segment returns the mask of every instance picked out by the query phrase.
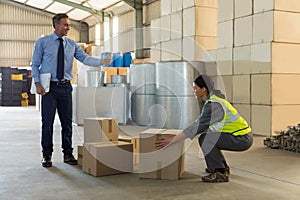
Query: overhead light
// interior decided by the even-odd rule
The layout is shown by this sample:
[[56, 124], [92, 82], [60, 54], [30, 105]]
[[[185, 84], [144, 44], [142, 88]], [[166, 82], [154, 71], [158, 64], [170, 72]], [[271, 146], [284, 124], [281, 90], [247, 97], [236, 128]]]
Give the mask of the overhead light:
[[119, 7], [124, 5], [124, 1], [122, 1], [118, 3], [114, 6]]

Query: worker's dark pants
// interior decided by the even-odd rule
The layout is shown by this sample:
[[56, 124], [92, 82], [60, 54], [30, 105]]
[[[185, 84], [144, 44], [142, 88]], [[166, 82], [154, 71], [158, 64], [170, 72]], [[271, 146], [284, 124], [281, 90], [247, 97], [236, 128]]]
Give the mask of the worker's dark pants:
[[211, 169], [221, 168], [225, 168], [225, 165], [226, 161], [221, 151], [221, 150], [238, 151], [244, 151], [250, 148], [253, 142], [253, 134], [251, 133], [241, 136], [234, 136], [231, 134], [226, 133], [222, 133], [208, 132], [209, 133], [204, 133], [200, 135], [199, 139], [199, 143], [205, 158], [206, 163], [208, 168]]
[[42, 97], [42, 107], [41, 111], [42, 121], [42, 133], [41, 142], [43, 155], [52, 155], [53, 149], [53, 127], [56, 111], [57, 110], [61, 125], [62, 129], [61, 133], [63, 154], [72, 154], [73, 151], [72, 144], [72, 86], [69, 82], [65, 84], [61, 85], [50, 84], [50, 91], [43, 96]]

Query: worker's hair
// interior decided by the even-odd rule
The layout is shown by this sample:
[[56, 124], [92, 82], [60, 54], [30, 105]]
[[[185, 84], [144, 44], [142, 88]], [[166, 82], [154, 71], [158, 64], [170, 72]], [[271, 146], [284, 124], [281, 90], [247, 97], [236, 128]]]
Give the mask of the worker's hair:
[[52, 23], [54, 28], [55, 28], [55, 23], [60, 23], [60, 20], [64, 18], [69, 18], [67, 14], [63, 13], [58, 13], [60, 14], [56, 14], [52, 19]]
[[204, 75], [199, 75], [194, 81], [194, 82], [197, 86], [201, 88], [205, 87], [207, 91], [208, 95], [214, 88], [214, 83], [210, 77], [206, 75], [202, 74]]

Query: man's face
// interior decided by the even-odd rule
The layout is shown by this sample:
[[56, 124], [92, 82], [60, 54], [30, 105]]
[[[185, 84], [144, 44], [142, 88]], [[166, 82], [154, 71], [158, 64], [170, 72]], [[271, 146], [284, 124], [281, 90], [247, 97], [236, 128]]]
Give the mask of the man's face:
[[193, 92], [196, 97], [202, 99], [204, 98], [205, 100], [207, 93], [205, 87], [201, 88], [194, 83], [193, 84]]
[[67, 36], [68, 32], [70, 29], [70, 22], [69, 18], [62, 18], [59, 23], [56, 23], [55, 26], [55, 32], [59, 37], [66, 36]]

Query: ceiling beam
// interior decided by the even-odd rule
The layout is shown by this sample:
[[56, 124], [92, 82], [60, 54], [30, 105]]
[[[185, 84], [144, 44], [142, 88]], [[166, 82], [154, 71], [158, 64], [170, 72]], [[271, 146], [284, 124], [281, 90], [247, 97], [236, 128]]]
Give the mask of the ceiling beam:
[[101, 11], [90, 8], [73, 2], [71, 2], [67, 0], [52, 0], [56, 2], [57, 2], [73, 7], [90, 13], [95, 17], [101, 22], [103, 22], [104, 16], [109, 14], [107, 14]]
[[53, 1], [61, 3], [72, 7], [77, 8], [81, 10], [83, 10], [92, 14], [96, 13], [94, 9], [88, 7], [72, 2], [71, 2], [67, 0], [53, 0]]
[[143, 1], [141, 0], [124, 0], [124, 2], [128, 4], [130, 6], [135, 9], [141, 9], [143, 6]]

